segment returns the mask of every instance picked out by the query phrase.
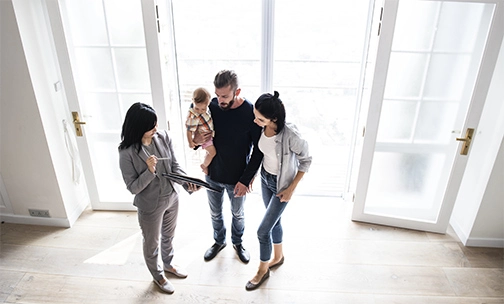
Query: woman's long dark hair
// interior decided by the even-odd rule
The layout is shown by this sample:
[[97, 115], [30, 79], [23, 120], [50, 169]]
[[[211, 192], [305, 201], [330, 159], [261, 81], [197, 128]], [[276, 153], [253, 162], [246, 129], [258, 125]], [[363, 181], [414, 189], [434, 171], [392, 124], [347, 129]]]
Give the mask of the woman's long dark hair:
[[144, 134], [148, 131], [152, 130], [156, 126], [157, 122], [157, 116], [155, 110], [149, 105], [138, 102], [130, 106], [127, 112], [125, 118], [122, 128], [121, 137], [121, 142], [118, 148], [120, 150], [125, 149], [133, 145], [138, 145], [137, 149], [139, 150], [141, 145], [141, 141]]
[[283, 129], [285, 125], [285, 119], [286, 115], [285, 108], [282, 101], [279, 98], [279, 93], [276, 91], [274, 91], [274, 95], [267, 93], [261, 95], [258, 99], [255, 104], [255, 109], [262, 115], [266, 118], [271, 120], [276, 123], [277, 128], [276, 130], [276, 134], [280, 133]]

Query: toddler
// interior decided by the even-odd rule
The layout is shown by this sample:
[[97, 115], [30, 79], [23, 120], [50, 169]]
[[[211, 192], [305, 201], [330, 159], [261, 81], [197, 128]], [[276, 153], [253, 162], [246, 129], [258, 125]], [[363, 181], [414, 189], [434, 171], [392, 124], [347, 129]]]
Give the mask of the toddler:
[[201, 145], [207, 152], [204, 160], [200, 167], [204, 173], [208, 175], [208, 167], [216, 154], [216, 150], [213, 144], [214, 129], [212, 120], [208, 106], [211, 98], [210, 94], [205, 88], [197, 88], [193, 93], [192, 103], [189, 109], [186, 121], [188, 143], [190, 147], [196, 150], [199, 147], [193, 142], [194, 132], [206, 133], [210, 131], [212, 132], [212, 137], [206, 142]]

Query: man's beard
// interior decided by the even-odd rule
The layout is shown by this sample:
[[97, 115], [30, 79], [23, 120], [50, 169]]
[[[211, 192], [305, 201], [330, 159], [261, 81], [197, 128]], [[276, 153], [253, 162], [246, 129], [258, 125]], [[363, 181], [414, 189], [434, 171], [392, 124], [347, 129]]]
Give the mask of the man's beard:
[[219, 106], [223, 111], [227, 111], [227, 110], [231, 109], [231, 108], [234, 103], [235, 99], [235, 95], [233, 95], [233, 97], [229, 103], [225, 106], [224, 106], [221, 104], [219, 104]]

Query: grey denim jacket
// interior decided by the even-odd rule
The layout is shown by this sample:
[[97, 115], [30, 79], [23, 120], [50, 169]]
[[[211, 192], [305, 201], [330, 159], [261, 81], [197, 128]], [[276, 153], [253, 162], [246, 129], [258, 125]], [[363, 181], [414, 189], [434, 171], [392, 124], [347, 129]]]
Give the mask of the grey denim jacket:
[[286, 189], [293, 181], [298, 171], [307, 173], [312, 161], [312, 157], [309, 155], [308, 142], [302, 138], [296, 126], [290, 123], [286, 123], [283, 129], [276, 138], [276, 152], [279, 163], [279, 173], [277, 177], [277, 193], [278, 193]]

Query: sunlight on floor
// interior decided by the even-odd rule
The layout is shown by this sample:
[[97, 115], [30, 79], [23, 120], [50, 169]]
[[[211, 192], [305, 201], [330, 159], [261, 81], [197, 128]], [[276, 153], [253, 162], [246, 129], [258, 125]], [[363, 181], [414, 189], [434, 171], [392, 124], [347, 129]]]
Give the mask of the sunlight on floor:
[[135, 245], [141, 237], [141, 233], [138, 232], [113, 246], [84, 261], [85, 264], [90, 264], [113, 265], [125, 265], [128, 259], [135, 247]]

